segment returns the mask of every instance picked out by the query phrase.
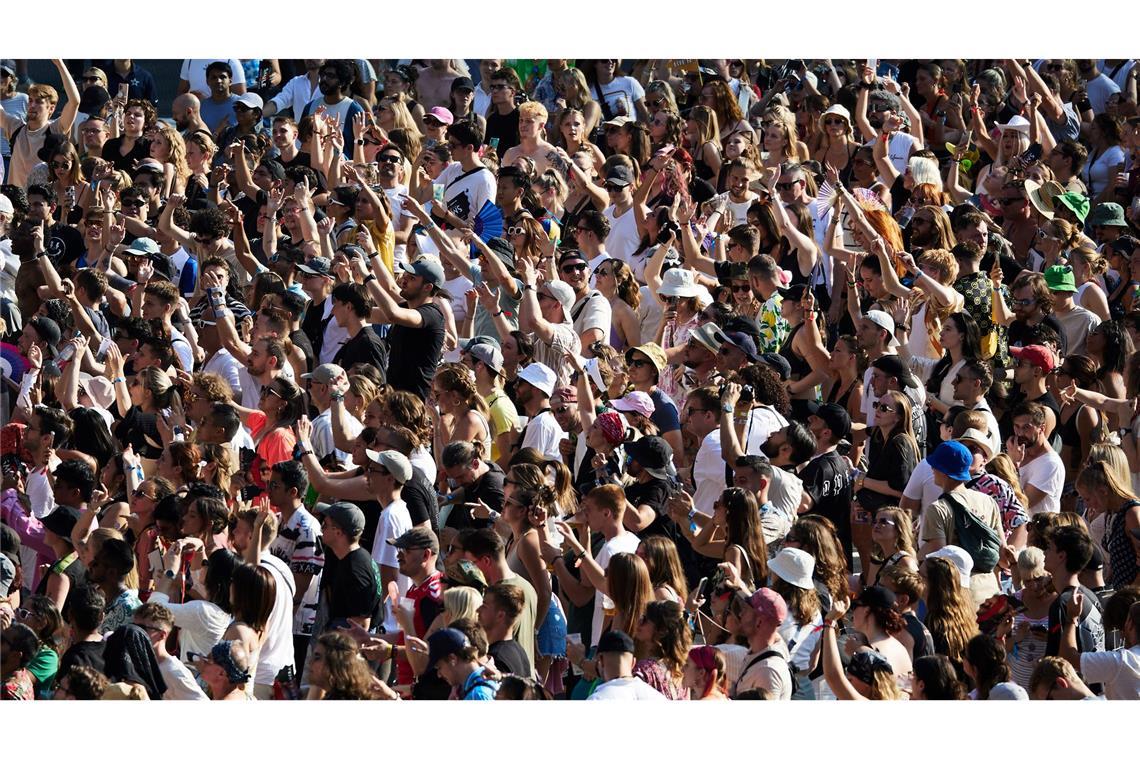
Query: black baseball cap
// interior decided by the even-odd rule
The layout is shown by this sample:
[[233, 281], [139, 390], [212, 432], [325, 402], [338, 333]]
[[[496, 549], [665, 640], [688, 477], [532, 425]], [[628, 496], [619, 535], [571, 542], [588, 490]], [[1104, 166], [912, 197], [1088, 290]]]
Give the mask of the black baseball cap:
[[904, 360], [897, 355], [890, 354], [879, 357], [871, 365], [889, 376], [897, 378], [905, 387], [918, 388], [921, 384], [917, 378], [911, 371]]
[[819, 417], [838, 439], [844, 439], [849, 436], [851, 429], [851, 419], [846, 409], [838, 404], [830, 403], [821, 403], [813, 401], [807, 403], [808, 415]]
[[598, 642], [597, 651], [598, 654], [609, 653], [628, 653], [633, 654], [635, 651], [635, 646], [633, 641], [630, 636], [622, 631], [615, 630], [611, 630], [602, 634]]
[[450, 91], [453, 92], [460, 90], [466, 90], [474, 92], [475, 88], [473, 81], [470, 77], [458, 77], [453, 80], [450, 86]]

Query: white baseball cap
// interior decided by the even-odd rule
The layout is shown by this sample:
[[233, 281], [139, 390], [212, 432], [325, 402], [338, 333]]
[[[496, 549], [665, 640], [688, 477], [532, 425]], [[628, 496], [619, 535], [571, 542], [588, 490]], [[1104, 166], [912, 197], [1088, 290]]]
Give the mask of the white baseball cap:
[[958, 570], [962, 588], [970, 588], [971, 582], [970, 577], [974, 562], [970, 554], [960, 547], [952, 545], [948, 545], [928, 555], [927, 558], [941, 558], [950, 562]]

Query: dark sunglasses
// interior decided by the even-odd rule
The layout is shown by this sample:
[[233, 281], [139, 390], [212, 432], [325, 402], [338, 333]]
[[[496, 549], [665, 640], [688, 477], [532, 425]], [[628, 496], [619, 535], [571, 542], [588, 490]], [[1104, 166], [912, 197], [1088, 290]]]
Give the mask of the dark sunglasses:
[[881, 412], [887, 413], [891, 412], [898, 413], [898, 410], [889, 404], [885, 403], [877, 403], [874, 408]]
[[644, 359], [633, 359], [628, 362], [630, 368], [639, 367], [652, 366], [652, 362]]
[[775, 188], [780, 191], [785, 191], [794, 189], [795, 187], [801, 180], [792, 180], [794, 181], [777, 183]]
[[62, 163], [53, 161], [50, 166], [54, 169], [70, 169], [72, 165], [70, 162]]
[[998, 204], [1003, 207], [1015, 206], [1022, 203], [1026, 202], [1026, 198], [1018, 197], [1016, 198], [1002, 198], [997, 200]]
[[743, 293], [751, 291], [751, 287], [746, 284], [742, 285], [734, 285], [730, 286], [732, 293]]
[[846, 126], [847, 122], [841, 118], [828, 118], [824, 120], [825, 126], [832, 126], [837, 125]]
[[610, 183], [605, 183], [604, 188], [606, 191], [611, 193], [620, 192], [624, 186]]
[[892, 519], [888, 518], [877, 518], [873, 521], [873, 525], [880, 526], [885, 526], [896, 527], [897, 525], [896, 521]]
[[580, 272], [586, 270], [588, 266], [585, 262], [578, 264], [571, 264], [560, 267], [560, 271], [566, 274], [574, 272]]
[[397, 164], [401, 163], [402, 159], [398, 156], [387, 154], [388, 155], [377, 156], [377, 161], [380, 162], [393, 164]]

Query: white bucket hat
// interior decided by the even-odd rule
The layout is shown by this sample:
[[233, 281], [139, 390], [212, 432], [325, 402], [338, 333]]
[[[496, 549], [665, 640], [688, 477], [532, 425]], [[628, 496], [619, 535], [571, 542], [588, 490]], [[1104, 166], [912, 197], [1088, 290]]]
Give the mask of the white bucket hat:
[[799, 588], [808, 589], [814, 589], [813, 578], [815, 560], [812, 555], [800, 549], [788, 547], [783, 549], [775, 555], [769, 563], [769, 569], [784, 581]]
[[557, 379], [553, 370], [541, 362], [535, 362], [525, 367], [517, 373], [517, 377], [543, 392], [548, 398], [552, 396]]
[[702, 288], [697, 284], [694, 271], [675, 267], [664, 274], [658, 294], [662, 296], [689, 298], [700, 296]]

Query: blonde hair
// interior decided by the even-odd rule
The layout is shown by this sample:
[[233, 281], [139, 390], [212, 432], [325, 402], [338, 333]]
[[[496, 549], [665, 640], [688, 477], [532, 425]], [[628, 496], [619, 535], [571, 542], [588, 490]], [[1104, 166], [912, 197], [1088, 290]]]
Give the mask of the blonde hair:
[[526, 101], [518, 107], [519, 117], [533, 117], [539, 122], [540, 126], [544, 127], [549, 117], [549, 113], [543, 104], [537, 101]]
[[1022, 582], [1045, 575], [1044, 562], [1044, 553], [1040, 548], [1033, 546], [1028, 546], [1019, 553], [1017, 559], [1017, 569]]
[[1094, 250], [1083, 247], [1078, 247], [1069, 251], [1070, 260], [1074, 257], [1080, 259], [1085, 270], [1086, 280], [1091, 280], [1102, 275], [1108, 270], [1109, 266], [1108, 259], [1102, 254]]
[[[719, 127], [716, 112], [705, 106], [698, 105], [692, 108], [688, 115], [687, 120], [697, 125], [698, 139], [696, 144], [692, 146], [694, 153], [701, 150], [705, 144], [711, 142], [719, 144]], [[697, 154], [696, 159], [701, 158]]]
[[1027, 508], [1029, 504], [1028, 498], [1021, 487], [1016, 467], [1008, 455], [1003, 452], [998, 454], [986, 464], [986, 470], [1005, 481], [1011, 488], [1019, 502]]
[[482, 602], [482, 596], [475, 588], [467, 586], [461, 586], [448, 589], [443, 593], [443, 605], [444, 621], [449, 625], [461, 620], [477, 620], [477, 610]]
[[902, 694], [895, 677], [892, 673], [877, 670], [872, 673], [872, 680], [870, 684], [870, 699], [877, 701], [897, 701], [902, 699]]
[[1136, 500], [1138, 495], [1132, 491], [1130, 479], [1122, 479], [1112, 465], [1105, 461], [1092, 461], [1081, 471], [1077, 478], [1076, 486], [1091, 489], [1105, 489], [1112, 498], [1125, 502]]
[[191, 172], [186, 159], [186, 143], [180, 133], [172, 127], [164, 122], [159, 121], [155, 126], [169, 145], [169, 153], [165, 161], [173, 166], [175, 176], [179, 181], [184, 181], [190, 177]]
[[[912, 556], [916, 555], [913, 531], [911, 525], [911, 518], [908, 512], [898, 507], [891, 506], [880, 508], [875, 515], [885, 515], [895, 520], [898, 537], [895, 542], [895, 552], [900, 551]], [[876, 543], [872, 549], [873, 559], [884, 562], [888, 557], [879, 557], [879, 548]]]

